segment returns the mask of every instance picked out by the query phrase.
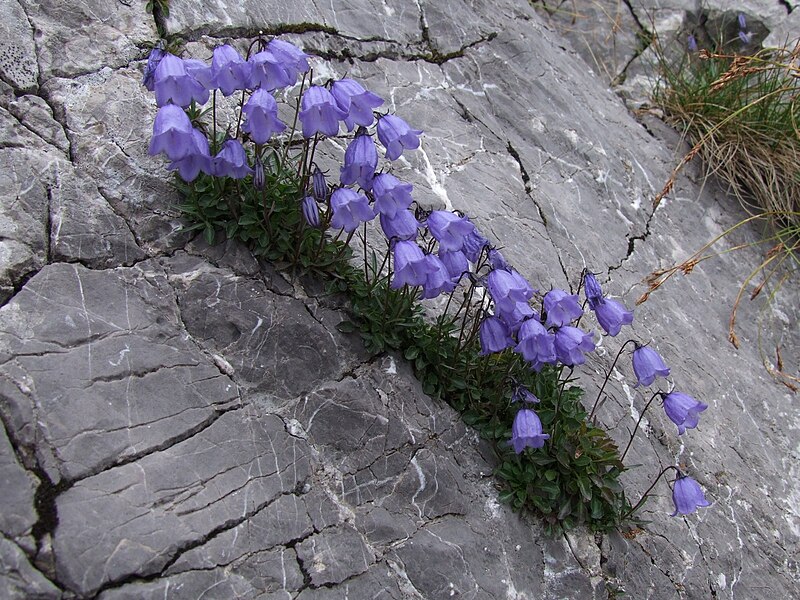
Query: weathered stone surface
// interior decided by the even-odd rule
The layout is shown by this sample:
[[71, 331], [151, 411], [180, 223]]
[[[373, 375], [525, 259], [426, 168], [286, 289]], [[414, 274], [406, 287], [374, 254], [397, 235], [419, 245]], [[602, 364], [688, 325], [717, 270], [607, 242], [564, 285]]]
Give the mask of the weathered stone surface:
[[3, 508], [0, 514], [0, 532], [7, 537], [14, 538], [19, 536], [28, 535], [37, 518], [34, 508], [34, 494], [38, 480], [19, 464], [13, 448], [8, 439], [4, 425], [0, 424], [0, 486], [3, 490]]
[[[45, 100], [39, 96], [31, 95], [24, 95], [17, 98], [10, 98], [2, 104], [24, 127], [25, 133], [29, 131], [37, 135], [44, 141], [59, 149], [66, 156], [69, 152], [69, 142], [62, 126], [54, 118], [52, 110]], [[6, 132], [4, 131], [3, 136], [6, 140]], [[26, 145], [31, 144], [26, 139]]]
[[32, 566], [25, 554], [16, 544], [0, 536], [0, 597], [9, 600], [56, 600], [62, 597], [61, 591]]
[[365, 572], [374, 561], [375, 557], [356, 530], [349, 526], [345, 525], [340, 527], [327, 529], [304, 540], [296, 546], [298, 558], [303, 566], [303, 570], [309, 574], [312, 588], [327, 584], [338, 584], [351, 577]]
[[33, 28], [22, 4], [16, 0], [1, 0], [0, 5], [0, 14], [4, 15], [0, 23], [0, 78], [21, 91], [33, 91], [38, 84], [38, 65]]

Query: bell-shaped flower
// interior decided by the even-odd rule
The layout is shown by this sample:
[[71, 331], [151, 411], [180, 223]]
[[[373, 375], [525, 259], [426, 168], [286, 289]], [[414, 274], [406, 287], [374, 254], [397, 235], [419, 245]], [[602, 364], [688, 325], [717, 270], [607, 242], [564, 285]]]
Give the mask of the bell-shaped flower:
[[515, 386], [512, 396], [511, 401], [516, 402], [520, 401], [528, 403], [539, 403], [540, 399], [535, 396], [528, 388], [520, 384]]
[[220, 177], [228, 176], [234, 179], [242, 179], [248, 175], [253, 175], [253, 169], [248, 166], [246, 153], [241, 143], [235, 139], [225, 141], [221, 149], [211, 161], [211, 174]]
[[585, 353], [593, 351], [596, 348], [591, 334], [573, 326], [563, 326], [555, 331], [555, 349], [558, 360], [565, 365], [572, 366], [583, 364], [585, 361]]
[[388, 217], [384, 214], [380, 214], [380, 224], [383, 231], [389, 241], [404, 240], [413, 240], [417, 238], [420, 225], [412, 211], [406, 209], [397, 212], [393, 217]]
[[184, 61], [180, 58], [166, 52], [158, 63], [153, 76], [153, 84], [157, 104], [160, 108], [170, 103], [184, 108], [189, 106], [193, 100], [203, 105], [209, 98], [209, 91], [188, 72]]
[[273, 39], [267, 44], [267, 48], [280, 62], [290, 81], [290, 86], [295, 83], [300, 72], [306, 73], [309, 69], [309, 65], [307, 60], [310, 56], [294, 45], [288, 42], [278, 39]]
[[148, 57], [148, 60], [144, 70], [142, 83], [149, 91], [154, 92], [154, 80], [155, 70], [161, 60], [166, 53], [160, 46], [155, 46], [151, 51]]
[[302, 124], [304, 138], [312, 138], [317, 132], [327, 136], [335, 136], [339, 130], [339, 121], [345, 118], [346, 114], [336, 105], [335, 100], [329, 91], [319, 86], [310, 86], [302, 96], [299, 118]]
[[320, 224], [320, 215], [318, 206], [314, 198], [310, 196], [306, 196], [302, 202], [302, 214], [307, 224], [312, 227], [318, 227]]
[[188, 74], [192, 77], [204, 88], [209, 91], [213, 89], [212, 80], [211, 67], [201, 60], [197, 59], [183, 59], [184, 65]]
[[377, 130], [378, 138], [386, 149], [386, 158], [390, 160], [396, 160], [402, 153], [404, 149], [414, 149], [418, 148], [420, 144], [419, 137], [423, 131], [411, 129], [409, 125], [402, 119], [393, 115], [387, 114], [378, 120]]
[[450, 277], [445, 266], [439, 258], [439, 257], [433, 254], [427, 254], [426, 259], [432, 269], [427, 275], [422, 291], [421, 298], [426, 299], [435, 298], [444, 292], [449, 293], [455, 289], [455, 284]]
[[445, 251], [439, 248], [438, 255], [439, 257], [445, 265], [451, 278], [455, 281], [458, 282], [464, 273], [469, 272], [469, 264], [465, 254], [461, 251]]
[[632, 359], [634, 372], [637, 379], [637, 385], [650, 386], [657, 376], [666, 377], [670, 374], [670, 370], [664, 362], [662, 357], [653, 349], [648, 346], [642, 346], [637, 344]]
[[499, 269], [503, 270], [512, 271], [513, 269], [499, 250], [493, 248], [488, 251], [488, 260], [490, 265], [492, 269]]
[[479, 330], [479, 337], [481, 349], [479, 354], [483, 356], [493, 353], [502, 351], [514, 345], [509, 329], [502, 320], [495, 316], [488, 316], [482, 320]]
[[377, 166], [378, 158], [376, 147], [372, 137], [366, 134], [356, 135], [345, 150], [344, 164], [340, 173], [340, 180], [343, 185], [350, 185], [356, 182], [365, 190], [370, 190]]
[[518, 455], [527, 447], [536, 448], [543, 447], [544, 441], [550, 437], [549, 434], [542, 433], [542, 424], [537, 414], [533, 410], [524, 408], [518, 411], [514, 419], [512, 426], [512, 437], [510, 443]]
[[229, 96], [238, 90], [243, 90], [249, 87], [251, 77], [252, 65], [244, 60], [237, 50], [230, 45], [227, 44], [214, 48], [211, 67], [211, 87], [220, 89], [224, 96]]
[[242, 110], [247, 119], [241, 129], [249, 134], [252, 140], [257, 144], [265, 144], [272, 135], [283, 131], [287, 127], [277, 118], [278, 107], [275, 99], [270, 92], [260, 88], [253, 92]]
[[470, 262], [477, 263], [483, 250], [489, 243], [487, 239], [475, 227], [472, 232], [464, 237], [462, 249]]
[[518, 342], [514, 350], [523, 356], [532, 366], [536, 371], [540, 370], [542, 365], [547, 364], [554, 364], [557, 360], [555, 348], [555, 336], [551, 333], [535, 318], [530, 318], [522, 323], [517, 334]]
[[601, 297], [593, 308], [598, 322], [603, 329], [608, 335], [615, 336], [620, 332], [622, 325], [630, 325], [633, 321], [633, 312], [627, 310], [625, 306], [613, 299]]
[[291, 71], [287, 69], [285, 64], [281, 57], [277, 55], [267, 48], [251, 56], [248, 61], [250, 68], [250, 77], [247, 87], [251, 89], [260, 88], [270, 92], [282, 88], [292, 85], [296, 82], [296, 73], [293, 78]]
[[673, 391], [663, 396], [663, 406], [668, 417], [677, 425], [679, 435], [683, 434], [687, 428], [696, 428], [699, 421], [699, 413], [704, 411], [709, 407], [704, 403], [700, 402], [688, 395], [678, 392]]
[[474, 230], [475, 226], [465, 217], [461, 217], [450, 211], [440, 210], [436, 210], [429, 214], [426, 224], [431, 234], [439, 243], [439, 247], [446, 251], [450, 251], [461, 250], [464, 244], [464, 238]]
[[375, 214], [369, 203], [368, 199], [364, 195], [358, 194], [353, 190], [348, 188], [337, 188], [331, 196], [330, 203], [333, 214], [330, 223], [333, 228], [339, 228], [344, 229], [348, 233], [353, 231], [362, 223], [372, 220]]
[[508, 271], [500, 269], [490, 271], [487, 277], [487, 287], [497, 309], [502, 312], [509, 313], [513, 311], [517, 302], [522, 302], [526, 303], [533, 296], [533, 289], [527, 281], [516, 271]]
[[375, 94], [366, 90], [356, 81], [347, 78], [332, 82], [331, 92], [340, 108], [347, 114], [345, 121], [348, 131], [352, 131], [355, 125], [369, 127], [374, 121], [373, 109], [382, 105], [385, 101]]
[[678, 478], [675, 480], [673, 490], [673, 499], [675, 510], [671, 516], [674, 516], [678, 514], [685, 515], [695, 512], [698, 507], [703, 507], [710, 506], [710, 502], [707, 501], [702, 490], [699, 485], [693, 478], [679, 473]]
[[515, 302], [511, 310], [501, 311], [496, 311], [496, 315], [502, 319], [512, 333], [516, 334], [523, 323], [527, 320], [533, 318], [540, 322], [539, 316], [530, 306], [527, 302]]
[[171, 161], [178, 161], [197, 152], [191, 121], [182, 108], [174, 104], [166, 104], [159, 109], [154, 120], [153, 134], [149, 146], [148, 153], [153, 156], [163, 152]]
[[193, 129], [192, 134], [193, 142], [195, 146], [195, 151], [178, 160], [174, 161], [168, 166], [168, 170], [173, 171], [177, 170], [180, 176], [184, 181], [189, 182], [194, 181], [201, 171], [206, 173], [210, 172], [210, 168], [211, 160], [208, 141], [205, 135], [197, 129]]
[[382, 173], [375, 176], [372, 182], [372, 192], [375, 199], [375, 207], [381, 214], [391, 218], [398, 211], [408, 209], [414, 200], [411, 195], [412, 185], [407, 183], [402, 182], [393, 175], [388, 173]]
[[435, 268], [426, 259], [422, 250], [414, 241], [397, 241], [393, 247], [394, 271], [394, 276], [390, 285], [391, 289], [399, 289], [404, 285], [408, 285], [412, 287], [424, 285], [428, 275]]
[[569, 294], [565, 291], [560, 289], [553, 289], [544, 296], [543, 303], [543, 307], [546, 314], [546, 327], [562, 327], [567, 325], [582, 315], [583, 311], [580, 306], [578, 296]]
[[603, 294], [602, 289], [593, 273], [587, 271], [584, 277], [584, 289], [586, 298], [591, 309], [595, 309], [598, 303], [603, 300]]

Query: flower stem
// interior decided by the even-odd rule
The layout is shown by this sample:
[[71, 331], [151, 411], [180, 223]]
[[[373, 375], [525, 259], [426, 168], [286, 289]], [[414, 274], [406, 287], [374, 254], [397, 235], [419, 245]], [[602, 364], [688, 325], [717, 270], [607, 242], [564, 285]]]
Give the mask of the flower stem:
[[671, 469], [675, 470], [678, 476], [680, 476], [680, 471], [677, 467], [673, 466], [668, 466], [663, 469], [654, 480], [650, 487], [646, 490], [637, 504], [630, 509], [622, 515], [620, 521], [624, 520], [636, 511], [644, 502], [648, 496], [650, 492], [655, 486], [659, 480], [667, 471]]
[[617, 362], [623, 351], [628, 344], [632, 343], [636, 344], [636, 340], [627, 340], [621, 347], [616, 356], [613, 362], [607, 373], [591, 411], [588, 417], [590, 421], [594, 415], [603, 392], [606, 385], [612, 373]]
[[661, 396], [663, 399], [664, 393], [659, 391], [653, 394], [653, 395], [647, 403], [641, 413], [638, 419], [629, 441], [627, 445], [620, 458], [620, 461], [623, 461], [631, 445], [635, 435], [638, 429], [643, 418], [645, 413], [649, 407], [656, 397]]

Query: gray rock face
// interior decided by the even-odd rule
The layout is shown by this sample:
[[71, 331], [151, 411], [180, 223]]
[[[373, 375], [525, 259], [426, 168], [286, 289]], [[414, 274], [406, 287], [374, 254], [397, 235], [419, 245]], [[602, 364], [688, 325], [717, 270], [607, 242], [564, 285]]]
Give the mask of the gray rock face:
[[[161, 158], [146, 155], [156, 104], [139, 82], [147, 47], [157, 41], [155, 22], [140, 3], [5, 2], [0, 55], [0, 380], [0, 598], [380, 598], [609, 598], [623, 591], [633, 599], [798, 597], [800, 537], [797, 402], [762, 370], [759, 339], [767, 357], [780, 345], [785, 364], [798, 364], [798, 292], [787, 285], [765, 312], [774, 325], [765, 329], [753, 302], [740, 307], [738, 351], [726, 341], [730, 302], [760, 256], [755, 248], [704, 262], [689, 276], [672, 280], [637, 309], [634, 336], [654, 344], [670, 364], [675, 387], [710, 404], [698, 428], [678, 438], [673, 424], [654, 406], [629, 455], [627, 494], [635, 501], [656, 469], [677, 463], [701, 483], [713, 505], [694, 516], [672, 518], [668, 486], [661, 482], [643, 514], [648, 531], [547, 537], [536, 520], [499, 504], [490, 453], [450, 408], [425, 396], [407, 364], [396, 356], [367, 356], [357, 335], [341, 334], [342, 306], [312, 282], [292, 280], [233, 242], [210, 247], [181, 229], [176, 194]], [[592, 28], [570, 42], [529, 3], [399, 2], [279, 3], [170, 0], [166, 30], [186, 38], [191, 52], [206, 59], [222, 37], [241, 45], [258, 30], [281, 36], [328, 60], [313, 59], [320, 80], [347, 73], [387, 99], [387, 107], [425, 131], [420, 149], [395, 164], [394, 174], [414, 184], [415, 199], [424, 206], [466, 211], [518, 269], [540, 288], [573, 284], [584, 266], [598, 273], [607, 290], [632, 305], [649, 271], [677, 262], [743, 217], [725, 194], [691, 167], [656, 211], [651, 203], [673, 166], [678, 137], [658, 123], [638, 124], [576, 53], [601, 52], [600, 12], [622, 25], [611, 63], [623, 66], [631, 52], [632, 17], [615, 3], [591, 2]], [[646, 400], [624, 358], [613, 374], [600, 418], [623, 445]], [[606, 338], [580, 375], [590, 403], [619, 346]], [[321, 159], [334, 167], [343, 150], [333, 141], [320, 146]], [[677, 2], [658, 5], [663, 22], [692, 8]], [[756, 231], [739, 231], [727, 247], [757, 240]]]

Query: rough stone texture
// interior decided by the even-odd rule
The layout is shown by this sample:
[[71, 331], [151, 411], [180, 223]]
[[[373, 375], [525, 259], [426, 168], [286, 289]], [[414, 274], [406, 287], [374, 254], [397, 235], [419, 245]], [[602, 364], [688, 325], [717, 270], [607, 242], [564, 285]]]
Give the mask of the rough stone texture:
[[[156, 42], [155, 24], [141, 3], [83, 2], [67, 10], [61, 2], [7, 4], [7, 41], [31, 58], [24, 65], [0, 57], [0, 410], [0, 481], [4, 490], [0, 520], [0, 596], [12, 598], [380, 598], [606, 598], [624, 590], [630, 598], [790, 598], [800, 595], [799, 441], [797, 399], [765, 374], [759, 344], [770, 361], [779, 343], [786, 365], [798, 365], [798, 290], [787, 285], [765, 312], [745, 301], [739, 313], [740, 350], [726, 342], [729, 307], [741, 282], [761, 257], [755, 248], [703, 263], [688, 277], [675, 277], [637, 310], [635, 335], [656, 345], [671, 366], [674, 385], [711, 405], [698, 428], [680, 437], [662, 412], [653, 409], [629, 455], [628, 495], [636, 499], [658, 467], [679, 464], [702, 483], [714, 505], [696, 515], [672, 519], [668, 487], [661, 483], [645, 512], [648, 531], [548, 538], [537, 521], [499, 504], [488, 451], [451, 409], [426, 397], [399, 356], [367, 356], [357, 336], [339, 333], [340, 306], [309, 281], [292, 281], [233, 242], [212, 247], [182, 231], [165, 164], [146, 154], [156, 104], [140, 83], [145, 46]], [[588, 267], [629, 304], [642, 292], [645, 274], [685, 258], [743, 216], [731, 199], [692, 165], [657, 211], [651, 204], [681, 152], [678, 136], [654, 120], [639, 125], [582, 59], [613, 50], [608, 77], [631, 56], [639, 3], [581, 3], [594, 27], [576, 39], [526, 1], [294, 3], [171, 0], [167, 30], [188, 37], [190, 54], [206, 59], [223, 36], [239, 44], [258, 30], [278, 33], [331, 62], [314, 61], [319, 80], [348, 73], [387, 99], [387, 107], [425, 131], [420, 150], [405, 154], [394, 172], [413, 183], [419, 204], [468, 212], [520, 271], [540, 287], [574, 284], [581, 268]], [[623, 443], [646, 399], [623, 360], [613, 375], [600, 418]], [[589, 401], [617, 349], [616, 340], [607, 340], [581, 373]], [[655, 3], [662, 23], [681, 23], [694, 3]], [[745, 8], [772, 28], [786, 9], [753, 0]], [[337, 139], [322, 146], [320, 158], [333, 166], [344, 150]], [[617, 47], [600, 34], [603, 14], [617, 25]], [[758, 231], [739, 231], [724, 247], [757, 239]]]

